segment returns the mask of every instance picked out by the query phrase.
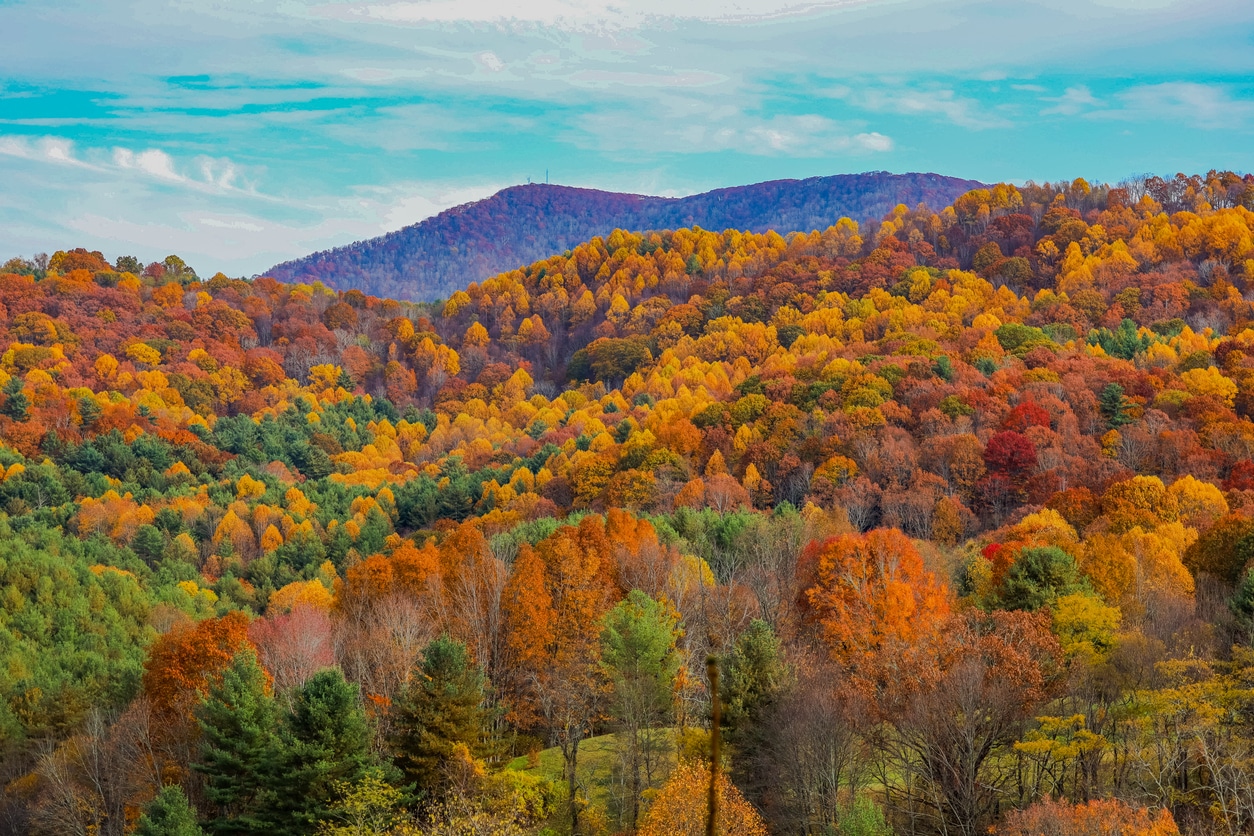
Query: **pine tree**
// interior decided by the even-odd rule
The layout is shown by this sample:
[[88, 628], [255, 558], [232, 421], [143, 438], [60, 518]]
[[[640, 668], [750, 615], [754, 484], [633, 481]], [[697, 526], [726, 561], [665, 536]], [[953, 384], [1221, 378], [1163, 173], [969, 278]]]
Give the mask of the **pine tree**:
[[483, 738], [487, 718], [484, 706], [484, 679], [481, 671], [472, 662], [464, 644], [445, 636], [432, 641], [424, 651], [423, 658], [395, 703], [392, 741], [396, 765], [422, 796], [438, 795], [444, 782], [443, 766], [458, 743], [464, 744], [478, 756], [484, 751]]
[[1, 391], [5, 397], [3, 404], [0, 404], [0, 413], [9, 417], [18, 422], [26, 422], [29, 417], [29, 400], [23, 391], [23, 383], [21, 378], [15, 376], [10, 378]]
[[299, 834], [313, 832], [318, 822], [330, 816], [332, 803], [337, 796], [336, 785], [356, 784], [365, 774], [371, 763], [369, 730], [356, 687], [346, 681], [339, 669], [327, 669], [315, 674], [297, 692], [281, 733], [282, 750], [279, 769], [274, 777], [278, 825], [273, 832]]
[[204, 836], [204, 832], [197, 823], [194, 811], [191, 807], [182, 789], [177, 785], [169, 785], [164, 787], [148, 805], [139, 820], [134, 831], [134, 836]]
[[1129, 423], [1133, 420], [1126, 414], [1130, 405], [1125, 395], [1125, 391], [1119, 383], [1110, 383], [1102, 391], [1099, 398], [1099, 407], [1110, 428], [1117, 428]]
[[277, 707], [269, 694], [266, 675], [252, 649], [246, 649], [238, 653], [223, 674], [221, 685], [212, 688], [196, 712], [203, 737], [200, 758], [193, 766], [206, 777], [206, 794], [219, 812], [209, 827], [214, 834], [273, 833], [272, 820], [276, 799], [273, 788], [274, 776], [281, 755]]

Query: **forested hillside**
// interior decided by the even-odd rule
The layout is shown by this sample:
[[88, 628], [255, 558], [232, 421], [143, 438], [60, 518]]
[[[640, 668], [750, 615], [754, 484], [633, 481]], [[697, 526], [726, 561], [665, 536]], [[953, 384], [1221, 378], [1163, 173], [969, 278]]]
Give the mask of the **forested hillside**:
[[845, 216], [861, 222], [877, 220], [898, 204], [943, 206], [980, 183], [932, 174], [874, 173], [767, 182], [672, 199], [536, 184], [508, 188], [486, 199], [445, 211], [435, 217], [381, 237], [315, 254], [271, 268], [267, 275], [283, 281], [321, 281], [340, 290], [357, 289], [367, 293], [407, 300], [443, 299], [470, 283], [577, 246], [593, 237], [621, 229], [639, 232], [697, 226], [715, 230], [734, 229], [760, 232], [823, 229]]
[[[1254, 821], [1254, 303], [1254, 178], [1216, 172], [1108, 186], [1074, 183], [978, 188], [939, 208], [899, 205], [874, 224], [845, 220], [810, 234], [619, 231], [456, 291], [439, 307], [271, 279], [198, 278], [176, 256], [148, 266], [79, 249], [57, 252], [44, 268], [15, 258], [0, 269], [0, 558], [0, 832], [17, 834], [372, 833], [413, 834], [704, 834], [711, 698], [705, 659], [718, 660], [723, 724], [722, 834], [838, 834], [1249, 833]], [[592, 770], [580, 742], [609, 733], [608, 767]]]

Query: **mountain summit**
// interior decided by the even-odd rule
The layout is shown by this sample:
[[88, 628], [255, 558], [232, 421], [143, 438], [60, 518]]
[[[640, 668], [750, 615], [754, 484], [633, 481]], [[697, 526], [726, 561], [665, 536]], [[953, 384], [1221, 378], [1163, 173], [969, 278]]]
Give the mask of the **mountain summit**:
[[792, 180], [778, 180], [717, 190], [680, 198], [655, 197], [545, 184], [531, 184], [507, 188], [486, 199], [451, 208], [431, 218], [380, 237], [320, 252], [275, 266], [266, 274], [283, 281], [320, 281], [339, 289], [356, 288], [373, 295], [415, 300], [439, 299], [473, 282], [565, 250], [598, 235], [605, 235], [617, 228], [638, 231], [700, 226], [707, 229], [774, 230], [783, 233], [826, 228], [845, 216], [861, 221], [878, 219], [900, 203], [912, 207], [923, 201], [935, 209], [948, 205], [957, 197], [982, 183], [928, 173], [895, 174], [872, 172]]

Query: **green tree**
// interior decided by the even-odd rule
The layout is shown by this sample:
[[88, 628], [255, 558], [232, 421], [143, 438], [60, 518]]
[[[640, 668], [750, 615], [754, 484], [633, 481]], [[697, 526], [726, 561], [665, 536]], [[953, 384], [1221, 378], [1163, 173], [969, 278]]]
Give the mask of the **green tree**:
[[79, 413], [83, 427], [91, 427], [102, 415], [103, 411], [97, 402], [94, 397], [85, 396], [78, 399]]
[[398, 696], [392, 712], [393, 731], [391, 741], [396, 765], [422, 796], [440, 795], [445, 783], [444, 766], [457, 744], [462, 743], [479, 756], [485, 751], [484, 737], [488, 717], [484, 706], [485, 684], [482, 672], [472, 661], [465, 645], [445, 635], [429, 643], [423, 652], [423, 658]]
[[22, 390], [23, 382], [21, 378], [14, 376], [9, 379], [1, 391], [5, 396], [4, 402], [0, 406], [0, 414], [7, 416], [18, 422], [24, 422], [28, 420], [29, 400]]
[[1113, 382], [1104, 387], [1099, 397], [1099, 407], [1110, 428], [1117, 428], [1131, 422], [1132, 418], [1127, 414], [1130, 404], [1125, 395], [1125, 391], [1120, 384]]
[[276, 768], [280, 764], [279, 711], [269, 692], [267, 677], [252, 649], [239, 652], [224, 673], [220, 684], [212, 687], [196, 712], [202, 735], [200, 759], [192, 767], [205, 776], [207, 796], [217, 809], [219, 815], [211, 821], [210, 830], [216, 834], [273, 833], [273, 815], [277, 800], [273, 787]]
[[620, 757], [623, 776], [622, 823], [633, 831], [637, 828], [640, 812], [639, 802], [643, 791], [653, 787], [658, 774], [662, 738], [656, 731], [670, 715], [673, 703], [672, 686], [681, 664], [676, 648], [678, 616], [674, 611], [639, 590], [634, 590], [606, 614], [601, 639], [602, 666], [613, 687], [612, 712], [622, 728]]
[[1254, 571], [1249, 571], [1243, 576], [1237, 586], [1232, 597], [1229, 602], [1229, 606], [1234, 615], [1239, 626], [1248, 633], [1254, 633]]
[[150, 566], [155, 566], [162, 559], [166, 545], [166, 540], [161, 530], [153, 525], [147, 524], [139, 527], [131, 542], [131, 549]]
[[1000, 603], [1006, 610], [1024, 610], [1033, 611], [1050, 604], [1061, 596], [1083, 591], [1085, 586], [1074, 558], [1063, 550], [1052, 546], [1022, 549], [1006, 574], [1000, 596]]
[[723, 716], [728, 741], [734, 746], [747, 742], [763, 710], [773, 700], [785, 683], [787, 672], [780, 643], [769, 625], [763, 620], [755, 619], [740, 636], [726, 662], [721, 691], [723, 706]]
[[134, 831], [134, 836], [204, 836], [204, 832], [197, 823], [195, 813], [188, 801], [181, 787], [177, 785], [169, 785], [164, 787], [148, 805], [139, 820]]
[[364, 776], [371, 763], [369, 728], [359, 698], [358, 688], [347, 682], [339, 669], [326, 669], [314, 675], [297, 692], [281, 733], [281, 768], [274, 778], [277, 811], [282, 825], [292, 834], [308, 833], [329, 814], [339, 784], [355, 784]]
[[893, 836], [894, 831], [887, 821], [882, 808], [867, 796], [859, 796], [855, 801], [841, 809], [837, 817], [835, 832], [841, 836]]

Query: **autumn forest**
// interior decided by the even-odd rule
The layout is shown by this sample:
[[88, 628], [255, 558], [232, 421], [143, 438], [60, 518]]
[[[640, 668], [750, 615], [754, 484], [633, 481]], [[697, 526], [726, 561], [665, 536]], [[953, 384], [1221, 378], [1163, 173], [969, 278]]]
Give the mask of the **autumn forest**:
[[1254, 818], [1254, 177], [1216, 171], [1101, 185], [1082, 181], [976, 188], [946, 205], [900, 205], [880, 219], [788, 234], [692, 229], [611, 233], [428, 302], [395, 301], [346, 287], [199, 275], [177, 255], [150, 264], [76, 247], [0, 266], [0, 834], [527, 836], [704, 835], [709, 786], [716, 787], [717, 833], [728, 836], [1249, 835]]

